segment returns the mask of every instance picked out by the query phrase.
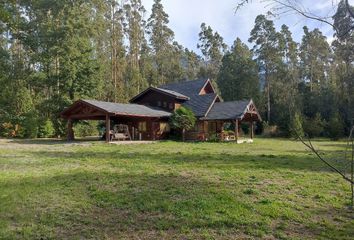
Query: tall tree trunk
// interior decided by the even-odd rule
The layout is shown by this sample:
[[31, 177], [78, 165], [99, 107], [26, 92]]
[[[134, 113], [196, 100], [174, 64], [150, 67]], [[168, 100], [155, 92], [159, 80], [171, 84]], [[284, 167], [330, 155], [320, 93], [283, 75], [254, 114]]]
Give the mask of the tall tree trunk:
[[271, 120], [271, 112], [270, 95], [270, 83], [268, 73], [268, 72], [266, 69], [265, 78], [267, 86], [267, 120], [269, 124]]

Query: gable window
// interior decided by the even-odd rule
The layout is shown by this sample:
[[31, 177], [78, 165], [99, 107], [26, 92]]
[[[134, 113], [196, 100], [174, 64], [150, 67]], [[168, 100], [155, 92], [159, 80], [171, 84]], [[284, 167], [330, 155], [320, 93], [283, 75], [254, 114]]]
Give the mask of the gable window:
[[141, 132], [146, 132], [146, 122], [145, 121], [143, 122], [139, 122], [138, 125], [138, 130]]

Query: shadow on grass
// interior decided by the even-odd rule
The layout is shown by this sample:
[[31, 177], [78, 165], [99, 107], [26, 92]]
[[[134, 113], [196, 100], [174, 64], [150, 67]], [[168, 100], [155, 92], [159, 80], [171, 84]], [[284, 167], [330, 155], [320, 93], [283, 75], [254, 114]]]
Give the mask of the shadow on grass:
[[[36, 163], [36, 166], [55, 165], [66, 164], [72, 162], [77, 164], [89, 162], [94, 162], [98, 165], [101, 160], [103, 164], [107, 164], [114, 167], [129, 167], [130, 162], [135, 163], [164, 164], [167, 166], [176, 166], [189, 165], [214, 168], [233, 168], [255, 170], [273, 170], [278, 169], [323, 172], [331, 172], [331, 170], [323, 165], [313, 154], [305, 151], [297, 151], [298, 155], [253, 154], [221, 153], [211, 153], [199, 152], [195, 153], [177, 152], [178, 153], [165, 152], [141, 151], [137, 152], [133, 149], [127, 150], [109, 148], [98, 151], [87, 149], [77, 152], [70, 152], [58, 150], [52, 151], [39, 151], [33, 152], [29, 151], [25, 153], [35, 159], [45, 159]], [[20, 163], [26, 165], [26, 162]]]
[[[145, 238], [151, 239], [162, 238], [166, 232], [171, 239], [189, 235], [193, 238], [201, 238], [201, 232], [208, 232], [216, 236], [233, 237], [237, 234], [259, 237], [272, 233], [272, 221], [277, 219], [287, 222], [289, 226], [294, 223], [303, 225], [303, 229], [309, 230], [300, 234], [307, 238], [311, 231], [315, 233], [337, 231], [342, 236], [350, 236], [352, 229], [344, 221], [337, 230], [322, 224], [299, 223], [288, 217], [289, 212], [301, 215], [287, 205], [273, 205], [272, 200], [264, 203], [253, 202], [239, 189], [232, 190], [215, 182], [201, 179], [195, 176], [187, 176], [172, 174], [146, 174], [142, 173], [130, 174], [84, 171], [77, 171], [67, 174], [60, 174], [50, 177], [46, 176], [35, 178], [31, 177], [16, 181], [0, 182], [0, 188], [3, 192], [0, 222], [5, 222], [6, 227], [0, 230], [8, 239], [75, 238], [118, 238], [125, 237], [138, 239]], [[328, 210], [318, 209], [309, 209], [314, 214], [320, 219], [336, 214], [342, 214], [336, 210], [328, 208]], [[346, 220], [348, 216], [339, 216]]]
[[[100, 172], [78, 172], [73, 174], [64, 174], [51, 177], [25, 178], [20, 182], [15, 182], [0, 183], [0, 188], [8, 194], [2, 201], [5, 207], [1, 211], [0, 221], [7, 221], [7, 234], [8, 238], [74, 238], [102, 238], [106, 236], [123, 236], [129, 233], [152, 231], [156, 237], [161, 231], [171, 231], [180, 236], [185, 230], [204, 229], [216, 230], [221, 229], [236, 229], [244, 231], [256, 225], [265, 231], [267, 230], [266, 222], [263, 216], [257, 216], [251, 205], [240, 201], [230, 194], [217, 191], [218, 185], [191, 177], [167, 174], [116, 174]], [[14, 189], [21, 194], [15, 198], [17, 194], [9, 189]], [[15, 232], [11, 231], [11, 226], [17, 226]]]
[[57, 145], [68, 144], [83, 143], [100, 142], [104, 142], [104, 140], [101, 140], [100, 137], [85, 137], [83, 138], [76, 138], [75, 140], [71, 141], [67, 141], [66, 139], [54, 138], [46, 138], [40, 139], [42, 138], [34, 139], [9, 139], [7, 140], [11, 143], [20, 144], [24, 144], [43, 145]]

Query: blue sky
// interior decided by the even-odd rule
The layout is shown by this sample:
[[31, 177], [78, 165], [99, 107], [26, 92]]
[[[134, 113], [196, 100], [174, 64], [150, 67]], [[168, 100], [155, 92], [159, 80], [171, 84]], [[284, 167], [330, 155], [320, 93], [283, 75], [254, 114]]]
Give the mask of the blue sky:
[[[184, 46], [199, 52], [196, 47], [198, 40], [198, 34], [200, 30], [200, 24], [204, 22], [220, 33], [228, 45], [232, 45], [233, 41], [238, 37], [243, 41], [248, 44], [249, 35], [254, 25], [254, 21], [257, 15], [262, 14], [266, 14], [269, 8], [262, 0], [254, 0], [235, 14], [235, 10], [238, 0], [162, 0], [165, 10], [169, 15], [170, 27], [175, 33], [175, 39]], [[295, 40], [300, 43], [303, 31], [302, 28], [305, 24], [311, 29], [317, 27], [328, 37], [328, 41], [332, 40], [333, 31], [330, 26], [293, 14], [288, 15], [284, 15], [277, 19], [273, 19], [278, 30], [282, 24], [288, 25], [293, 34]], [[331, 14], [333, 11], [332, 5], [337, 0], [299, 0], [302, 5], [317, 14], [322, 15]], [[150, 14], [153, 0], [142, 0], [147, 12], [147, 18]]]

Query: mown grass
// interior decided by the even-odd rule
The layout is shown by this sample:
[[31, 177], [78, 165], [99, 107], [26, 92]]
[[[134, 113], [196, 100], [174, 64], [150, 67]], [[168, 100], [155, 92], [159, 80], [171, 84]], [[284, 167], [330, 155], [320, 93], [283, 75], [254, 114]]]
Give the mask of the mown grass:
[[[354, 224], [353, 213], [348, 210], [349, 185], [336, 175], [330, 171], [299, 143], [288, 140], [257, 139], [254, 144], [214, 143], [187, 143], [165, 142], [141, 145], [110, 145], [98, 142], [77, 142], [69, 145], [59, 141], [35, 140], [0, 141], [0, 239], [248, 239], [354, 239]], [[322, 140], [314, 143], [329, 156], [338, 154], [345, 144], [341, 142], [333, 142]]]

